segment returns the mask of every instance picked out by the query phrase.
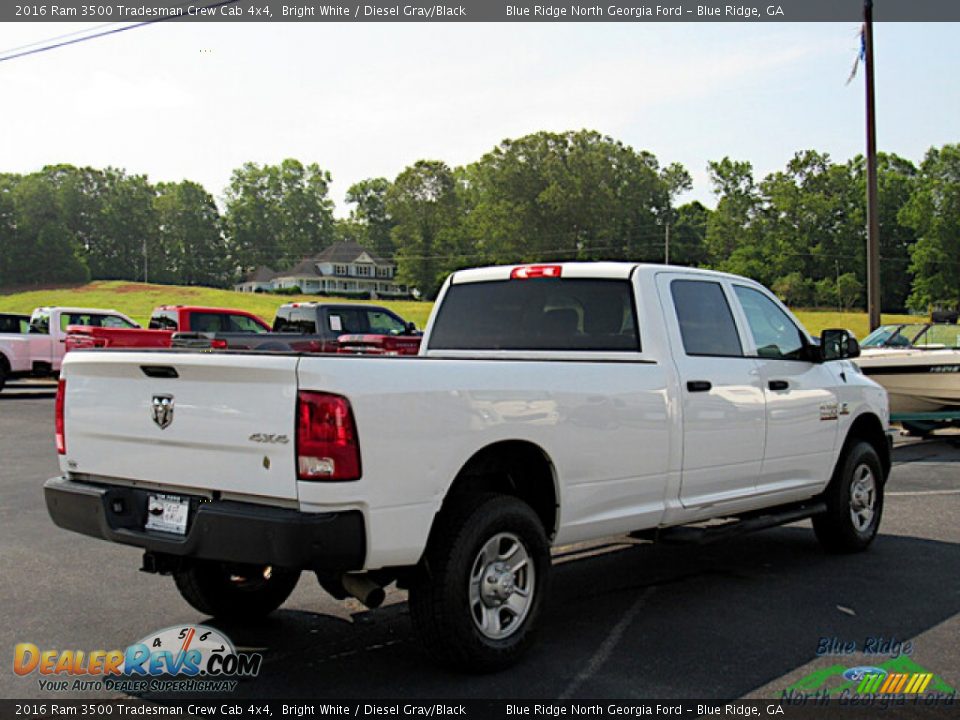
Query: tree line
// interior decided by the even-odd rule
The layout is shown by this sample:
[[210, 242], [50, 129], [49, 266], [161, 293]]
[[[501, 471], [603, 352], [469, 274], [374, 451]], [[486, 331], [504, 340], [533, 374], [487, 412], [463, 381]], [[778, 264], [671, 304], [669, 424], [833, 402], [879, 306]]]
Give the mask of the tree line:
[[[708, 163], [709, 178], [718, 202], [713, 210], [696, 201], [677, 205], [676, 198], [692, 186], [688, 170], [676, 163], [661, 165], [656, 157], [595, 131], [542, 132], [504, 141], [473, 163], [455, 168], [440, 160], [419, 160], [393, 178], [369, 178], [347, 189], [348, 218], [336, 218], [329, 190], [332, 176], [318, 165], [287, 159], [276, 165], [247, 163], [233, 171], [220, 208], [208, 191], [195, 182], [155, 183], [121, 170], [51, 166], [30, 175], [0, 174], [0, 286], [81, 282], [93, 278], [223, 286], [261, 265], [284, 269], [337, 241], [352, 240], [397, 263], [399, 280], [431, 298], [449, 271], [480, 264], [566, 260], [619, 260], [664, 262], [713, 268], [746, 275], [772, 287], [792, 306], [863, 307], [865, 291], [865, 162], [860, 156], [841, 164], [815, 150], [798, 151], [783, 169], [758, 179], [750, 162], [726, 158]], [[956, 305], [960, 299], [960, 144], [931, 148], [919, 165], [893, 154], [879, 155], [882, 308], [886, 311]]]

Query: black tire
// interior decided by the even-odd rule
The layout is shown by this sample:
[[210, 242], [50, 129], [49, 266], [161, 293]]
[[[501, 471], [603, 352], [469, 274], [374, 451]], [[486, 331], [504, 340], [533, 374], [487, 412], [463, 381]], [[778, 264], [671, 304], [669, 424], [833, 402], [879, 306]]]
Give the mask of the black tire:
[[276, 610], [289, 596], [296, 585], [301, 571], [267, 566], [242, 565], [209, 561], [193, 561], [184, 568], [173, 573], [176, 585], [183, 598], [193, 607], [204, 614], [225, 619], [243, 620], [260, 618]]
[[[863, 441], [854, 441], [841, 458], [830, 483], [823, 495], [827, 505], [827, 512], [813, 517], [813, 527], [820, 544], [830, 553], [850, 553], [865, 550], [876, 536], [882, 516], [885, 478], [879, 456], [873, 446]], [[869, 508], [869, 521], [866, 512]]]
[[[473, 672], [494, 672], [514, 664], [533, 642], [548, 591], [551, 564], [549, 546], [542, 523], [530, 506], [515, 497], [492, 494], [467, 496], [442, 512], [433, 531], [417, 577], [410, 587], [409, 604], [415, 629], [432, 659], [446, 667]], [[501, 558], [518, 560], [521, 549], [527, 556], [527, 565], [512, 572]], [[514, 603], [526, 605], [521, 615], [515, 614]], [[481, 631], [482, 617], [490, 623], [487, 630]], [[494, 637], [498, 629], [506, 636]], [[493, 585], [484, 583], [499, 578]], [[490, 597], [498, 592], [504, 596]]]
[[8, 367], [6, 358], [0, 354], [0, 392], [2, 392], [7, 381]]

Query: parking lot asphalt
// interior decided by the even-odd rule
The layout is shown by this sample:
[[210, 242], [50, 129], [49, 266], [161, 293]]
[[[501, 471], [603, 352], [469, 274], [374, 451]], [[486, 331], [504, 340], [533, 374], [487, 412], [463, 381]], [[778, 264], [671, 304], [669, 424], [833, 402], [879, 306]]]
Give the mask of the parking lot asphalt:
[[862, 657], [816, 657], [822, 637], [861, 644], [869, 637], [913, 642], [911, 660], [957, 688], [960, 682], [960, 436], [897, 443], [881, 534], [868, 553], [832, 557], [821, 552], [807, 521], [708, 546], [648, 545], [621, 538], [596, 546], [558, 550], [552, 593], [538, 644], [517, 668], [485, 677], [455, 674], [431, 664], [415, 642], [403, 592], [390, 590], [386, 606], [370, 612], [354, 601], [338, 602], [323, 594], [313, 577], [305, 574], [287, 604], [262, 624], [246, 626], [210, 621], [181, 600], [170, 578], [139, 573], [140, 551], [60, 530], [48, 519], [40, 487], [58, 471], [52, 436], [53, 388], [33, 385], [12, 387], [0, 394], [0, 554], [3, 558], [0, 639], [0, 698], [121, 697], [110, 692], [52, 694], [39, 689], [37, 676], [19, 677], [11, 671], [14, 644], [28, 641], [44, 649], [121, 649], [156, 630], [180, 623], [202, 622], [222, 628], [241, 649], [262, 651], [266, 660], [258, 678], [240, 683], [235, 694], [239, 698], [695, 698], [778, 697], [785, 688], [820, 668], [840, 663], [863, 664]]

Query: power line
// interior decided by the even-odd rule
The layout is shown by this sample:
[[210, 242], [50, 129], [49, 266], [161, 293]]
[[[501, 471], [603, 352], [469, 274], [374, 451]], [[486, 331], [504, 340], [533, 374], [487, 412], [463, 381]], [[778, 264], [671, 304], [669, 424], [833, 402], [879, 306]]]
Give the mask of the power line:
[[[183, 18], [182, 14], [176, 14], [157, 18], [127, 25], [122, 27], [105, 30], [94, 34], [76, 37], [40, 47], [24, 50], [11, 55], [0, 56], [0, 63], [37, 54], [128, 31], [158, 23]], [[203, 7], [205, 9], [213, 9], [234, 4], [241, 0], [223, 0]], [[47, 41], [41, 41], [23, 46], [21, 47], [28, 48], [41, 42], [49, 42], [59, 38], [52, 38]], [[77, 33], [73, 33], [59, 37], [67, 38]], [[182, 8], [187, 3], [181, 3], [178, 7]], [[111, 27], [109, 24], [100, 27]], [[13, 51], [20, 49], [15, 47]]]

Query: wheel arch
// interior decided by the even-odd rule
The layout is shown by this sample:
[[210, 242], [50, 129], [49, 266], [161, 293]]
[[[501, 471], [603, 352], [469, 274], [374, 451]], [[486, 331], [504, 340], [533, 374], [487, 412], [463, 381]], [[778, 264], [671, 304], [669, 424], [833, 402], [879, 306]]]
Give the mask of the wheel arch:
[[865, 441], [874, 448], [880, 458], [884, 476], [882, 480], [886, 481], [892, 465], [891, 451], [883, 425], [878, 416], [871, 412], [865, 412], [856, 417], [848, 430], [838, 461], [838, 467], [852, 444], [858, 441]]
[[[560, 494], [554, 463], [546, 451], [536, 443], [522, 440], [505, 440], [490, 444], [475, 452], [459, 470], [447, 491], [437, 517], [448, 507], [466, 495], [490, 492], [495, 492], [516, 497], [530, 505], [543, 523], [544, 530], [549, 539], [554, 537], [558, 529], [560, 513]], [[433, 527], [438, 522], [435, 517]]]

